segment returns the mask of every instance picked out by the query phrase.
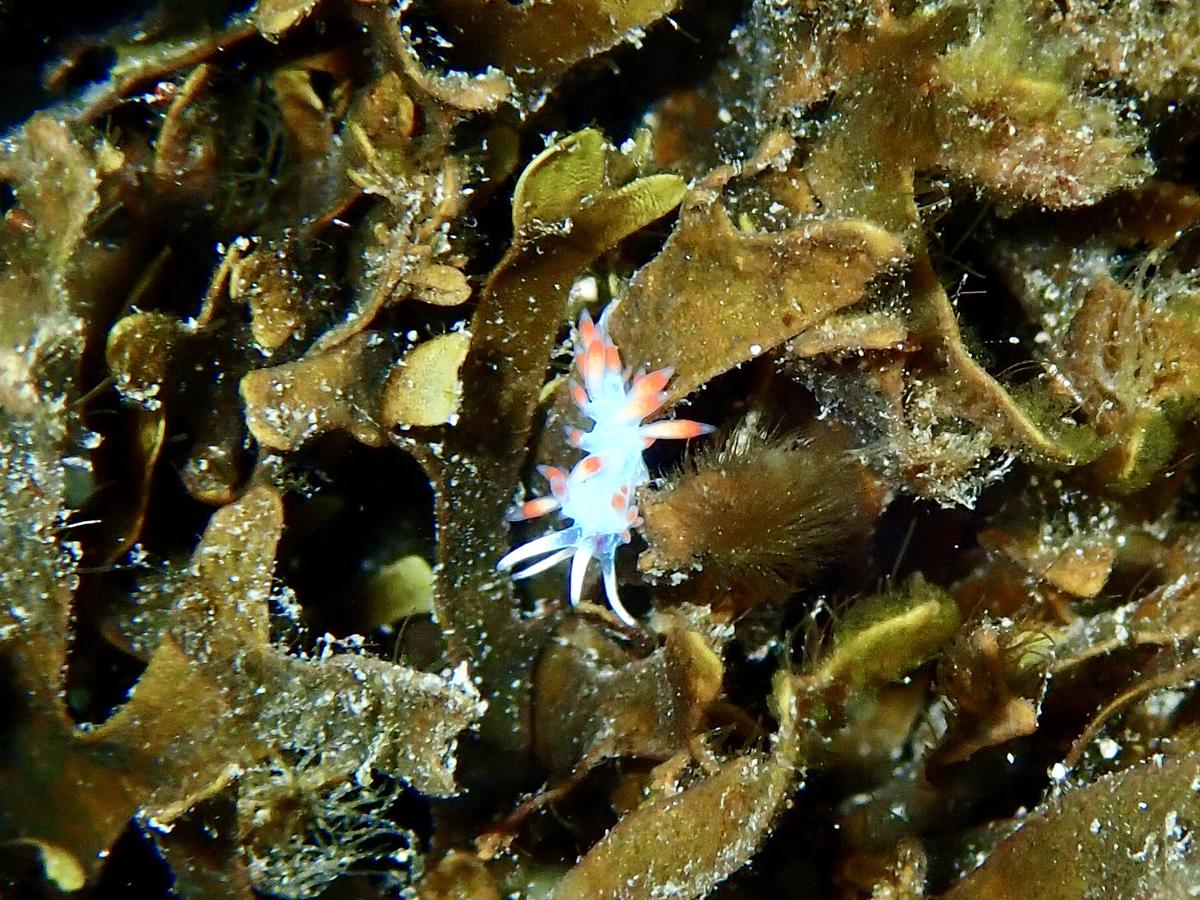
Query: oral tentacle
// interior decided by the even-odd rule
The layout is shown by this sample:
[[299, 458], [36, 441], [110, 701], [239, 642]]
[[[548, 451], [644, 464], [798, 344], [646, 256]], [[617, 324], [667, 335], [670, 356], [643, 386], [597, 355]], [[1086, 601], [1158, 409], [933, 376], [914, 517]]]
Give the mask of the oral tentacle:
[[575, 549], [571, 546], [558, 551], [527, 567], [513, 572], [511, 576], [513, 580], [523, 580], [534, 576], [555, 566], [575, 553]]
[[621, 621], [631, 627], [636, 627], [636, 621], [624, 606], [619, 597], [614, 558], [609, 556], [601, 561], [601, 570], [608, 604]]
[[575, 545], [581, 536], [581, 530], [577, 527], [573, 527], [549, 534], [529, 542], [518, 547], [503, 557], [497, 564], [497, 569], [502, 570], [512, 569], [515, 565], [525, 560]]
[[577, 607], [581, 601], [583, 585], [586, 575], [586, 570], [589, 562], [592, 557], [592, 550], [586, 546], [580, 546], [575, 551], [572, 559], [570, 571], [570, 602], [572, 607]]

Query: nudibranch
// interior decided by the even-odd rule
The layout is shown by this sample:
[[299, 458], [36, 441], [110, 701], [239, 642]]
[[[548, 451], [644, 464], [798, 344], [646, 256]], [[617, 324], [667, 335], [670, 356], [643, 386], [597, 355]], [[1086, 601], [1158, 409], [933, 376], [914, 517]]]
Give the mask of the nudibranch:
[[614, 558], [618, 547], [631, 541], [631, 531], [642, 524], [636, 504], [636, 490], [650, 480], [642, 453], [658, 439], [689, 439], [715, 431], [711, 425], [679, 419], [643, 423], [667, 402], [666, 387], [674, 373], [671, 368], [633, 373], [622, 366], [620, 353], [608, 334], [609, 305], [595, 322], [585, 309], [575, 330], [574, 365], [579, 380], [569, 381], [570, 394], [577, 407], [593, 424], [590, 430], [568, 429], [569, 443], [586, 454], [568, 473], [555, 466], [538, 466], [551, 492], [523, 503], [508, 513], [508, 521], [523, 521], [558, 510], [572, 525], [521, 545], [499, 560], [498, 569], [509, 570], [528, 560], [543, 557], [513, 574], [514, 579], [529, 578], [570, 558], [569, 597], [572, 607], [580, 602], [588, 564], [594, 558], [598, 562], [609, 606], [622, 621], [633, 627], [636, 623], [619, 598]]

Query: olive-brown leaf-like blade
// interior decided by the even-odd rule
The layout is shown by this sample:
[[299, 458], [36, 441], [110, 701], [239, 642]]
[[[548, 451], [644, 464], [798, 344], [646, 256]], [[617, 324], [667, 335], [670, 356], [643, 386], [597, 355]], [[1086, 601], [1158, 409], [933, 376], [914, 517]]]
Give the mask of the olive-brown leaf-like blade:
[[841, 309], [862, 300], [872, 279], [901, 262], [905, 254], [901, 241], [884, 230], [861, 220], [815, 221], [794, 229], [772, 233], [749, 233], [737, 230], [719, 201], [700, 201], [685, 207], [678, 227], [661, 253], [638, 273], [610, 320], [612, 332], [625, 357], [651, 369], [670, 365], [676, 370], [668, 389], [672, 401], [685, 396], [712, 378], [775, 347]]
[[1052, 900], [1094, 896], [1135, 897], [1190, 896], [1197, 884], [1197, 858], [1192, 828], [1200, 814], [1200, 757], [1191, 754], [1176, 758], [1155, 757], [1076, 789], [1062, 792], [1035, 810], [1008, 839], [998, 846], [983, 865], [944, 895], [947, 900], [1007, 900], [1032, 896]]
[[791, 790], [801, 752], [797, 721], [797, 703], [791, 678], [782, 675], [776, 679], [776, 702], [780, 709], [780, 730], [770, 752], [748, 754], [734, 759], [715, 773], [674, 796], [651, 802], [627, 815], [565, 875], [551, 896], [556, 900], [615, 898], [634, 900], [662, 897], [701, 897], [747, 862], [769, 832], [773, 819]]
[[524, 90], [549, 85], [572, 66], [637, 35], [644, 28], [671, 12], [678, 4], [678, 0], [545, 0], [539, 2], [515, 4], [485, 0], [437, 0], [438, 12], [451, 29], [450, 37], [472, 67], [497, 66], [509, 73]]

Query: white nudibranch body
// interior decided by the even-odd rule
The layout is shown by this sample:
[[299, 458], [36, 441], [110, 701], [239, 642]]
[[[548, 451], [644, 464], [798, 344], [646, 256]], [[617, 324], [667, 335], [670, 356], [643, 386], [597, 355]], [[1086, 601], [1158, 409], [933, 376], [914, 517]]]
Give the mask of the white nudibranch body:
[[582, 413], [594, 422], [591, 430], [569, 429], [570, 443], [587, 454], [568, 473], [553, 466], [538, 467], [549, 484], [550, 494], [524, 502], [508, 514], [509, 521], [520, 521], [558, 510], [572, 525], [519, 546], [500, 560], [498, 568], [506, 571], [527, 560], [543, 557], [513, 574], [514, 579], [528, 578], [571, 558], [569, 599], [573, 607], [580, 602], [587, 566], [593, 557], [598, 561], [609, 605], [620, 619], [632, 627], [636, 623], [619, 599], [615, 569], [616, 549], [631, 539], [631, 530], [642, 524], [635, 501], [636, 490], [650, 479], [642, 454], [657, 439], [686, 439], [713, 432], [714, 427], [697, 422], [675, 419], [643, 424], [643, 420], [657, 412], [667, 400], [665, 389], [674, 371], [668, 368], [634, 374], [622, 367], [619, 351], [608, 335], [607, 322], [611, 305], [595, 323], [585, 310], [576, 329], [574, 362], [579, 381], [570, 382], [571, 396]]

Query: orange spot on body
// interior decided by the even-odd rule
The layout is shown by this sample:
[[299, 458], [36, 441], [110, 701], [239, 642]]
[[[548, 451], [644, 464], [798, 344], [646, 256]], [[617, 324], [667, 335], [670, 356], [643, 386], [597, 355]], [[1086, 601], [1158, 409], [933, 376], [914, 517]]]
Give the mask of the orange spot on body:
[[605, 348], [600, 342], [594, 342], [587, 349], [581, 371], [586, 383], [591, 390], [602, 377], [605, 364]]
[[673, 374], [673, 368], [663, 368], [635, 379], [633, 387], [633, 392], [639, 395], [655, 394], [662, 391], [666, 386]]
[[620, 374], [622, 366], [619, 351], [615, 346], [610, 344], [606, 347], [605, 354], [605, 362], [608, 372], [615, 374]]
[[643, 436], [655, 439], [689, 439], [710, 433], [715, 430], [712, 426], [689, 420], [678, 419], [656, 422], [642, 427], [641, 432]]
[[541, 497], [525, 502], [522, 506], [522, 511], [530, 518], [541, 516], [549, 512], [558, 507], [558, 501], [552, 497]]
[[542, 516], [560, 506], [559, 501], [554, 497], [547, 496], [533, 499], [525, 502], [505, 516], [510, 521], [521, 521]]
[[596, 339], [596, 327], [588, 311], [584, 310], [581, 314], [578, 328], [581, 341], [585, 346], [590, 344]]
[[621, 416], [624, 421], [635, 421], [643, 419], [650, 415], [660, 408], [665, 401], [666, 397], [664, 393], [655, 393], [647, 394], [633, 393], [622, 409]]
[[540, 466], [539, 470], [549, 484], [553, 496], [560, 500], [565, 496], [566, 490], [566, 480], [567, 476], [565, 472], [557, 467], [549, 466]]
[[589, 456], [580, 462], [577, 467], [578, 472], [583, 476], [588, 477], [592, 476], [598, 473], [604, 465], [601, 457], [595, 456]]

